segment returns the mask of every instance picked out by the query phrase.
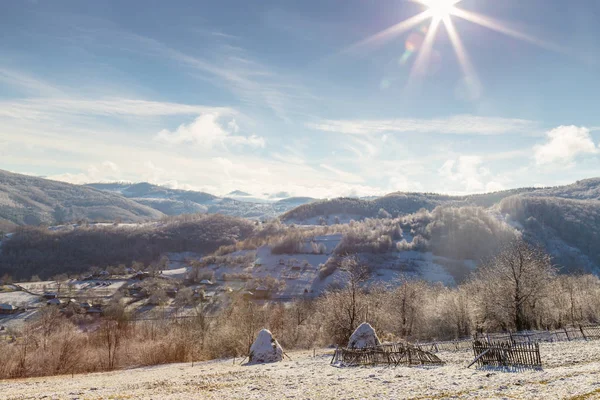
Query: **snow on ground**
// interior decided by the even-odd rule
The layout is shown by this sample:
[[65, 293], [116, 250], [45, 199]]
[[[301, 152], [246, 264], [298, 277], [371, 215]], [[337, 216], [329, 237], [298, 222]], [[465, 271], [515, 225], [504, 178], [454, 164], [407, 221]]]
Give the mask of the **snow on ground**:
[[80, 225], [82, 224], [69, 224], [49, 226], [48, 229], [50, 231], [69, 231], [84, 227], [85, 228], [93, 228], [112, 227], [116, 227], [124, 229], [132, 229], [150, 226], [151, 225], [157, 225], [157, 222], [130, 223], [101, 222], [91, 222], [91, 223]]
[[[99, 297], [107, 297], [112, 296], [122, 287], [128, 282], [127, 279], [104, 279], [76, 280], [73, 279], [66, 282], [61, 285], [61, 297], [67, 296], [78, 297], [82, 296]], [[40, 282], [24, 282], [15, 284], [32, 293], [41, 295], [45, 292], [57, 292], [58, 288], [56, 281], [44, 281]]]
[[[24, 323], [32, 320], [36, 314], [40, 311], [39, 307], [38, 309], [30, 309], [24, 312], [20, 312], [15, 314], [4, 315], [0, 315], [0, 326], [8, 328], [17, 329], [21, 329]], [[1, 395], [1, 389], [0, 392]]]
[[20, 306], [29, 307], [34, 305], [40, 301], [39, 296], [32, 295], [26, 292], [18, 291], [11, 292], [0, 292], [0, 303], [5, 303], [10, 304], [16, 306]]
[[[271, 254], [271, 246], [263, 246], [255, 251], [237, 251], [229, 256], [242, 256], [256, 252], [254, 265], [211, 265], [207, 267], [213, 270], [218, 281], [223, 280], [223, 274], [249, 274], [255, 279], [269, 276], [285, 282], [285, 287], [277, 293], [272, 295], [271, 299], [288, 300], [294, 297], [299, 298], [305, 294], [305, 290], [309, 292], [313, 289], [314, 282], [318, 281], [318, 275], [319, 265], [325, 263], [331, 254], [314, 254], [310, 253], [292, 254]], [[324, 243], [330, 242], [326, 247], [333, 247], [339, 237], [334, 234], [332, 239], [322, 238], [318, 241]], [[233, 282], [227, 280], [226, 284], [230, 287]]]
[[69, 281], [69, 285], [77, 292], [70, 292], [72, 296], [108, 297], [112, 296], [122, 287], [129, 282], [125, 279], [109, 279], [105, 280], [101, 279], [96, 279], [83, 281], [73, 280]]
[[[383, 255], [371, 255], [363, 254], [362, 257], [370, 259], [369, 263], [378, 266], [375, 279], [380, 280], [392, 279], [396, 275], [402, 274], [408, 277], [418, 278], [433, 283], [440, 282], [448, 286], [456, 286], [456, 281], [454, 277], [444, 265], [457, 262], [448, 258], [436, 256], [430, 252], [402, 251], [404, 252], [391, 253]], [[463, 269], [468, 270], [470, 265], [465, 264]]]
[[198, 363], [174, 364], [112, 372], [70, 376], [48, 377], [0, 381], [0, 396], [8, 400], [52, 398], [123, 399], [359, 399], [433, 399], [451, 398], [474, 399], [567, 399], [588, 394], [582, 398], [597, 398], [600, 394], [600, 342], [564, 342], [539, 345], [543, 362], [547, 364], [544, 370], [513, 373], [466, 368], [473, 357], [470, 351], [456, 353], [442, 352], [438, 354], [447, 364], [440, 367], [369, 367], [337, 368], [329, 365], [332, 351], [319, 350], [316, 357], [312, 357], [312, 351], [290, 352], [291, 361], [286, 358], [281, 363], [241, 366], [239, 357], [234, 364], [232, 359]]
[[312, 253], [312, 242], [319, 246], [322, 245], [325, 247], [325, 253], [329, 254], [333, 253], [334, 250], [340, 242], [342, 238], [342, 234], [333, 234], [329, 235], [322, 235], [313, 237], [312, 240], [305, 241], [303, 248], [303, 252], [308, 253]]
[[168, 259], [168, 269], [178, 269], [187, 266], [187, 260], [191, 260], [195, 259], [198, 260], [202, 258], [202, 254], [194, 252], [168, 252], [163, 255]]
[[189, 268], [183, 267], [179, 268], [166, 270], [161, 271], [161, 275], [171, 278], [184, 279], [187, 273], [188, 269]]
[[38, 294], [42, 294], [46, 291], [54, 291], [57, 289], [56, 285], [56, 281], [40, 281], [38, 282], [21, 282], [15, 284], [26, 290]]

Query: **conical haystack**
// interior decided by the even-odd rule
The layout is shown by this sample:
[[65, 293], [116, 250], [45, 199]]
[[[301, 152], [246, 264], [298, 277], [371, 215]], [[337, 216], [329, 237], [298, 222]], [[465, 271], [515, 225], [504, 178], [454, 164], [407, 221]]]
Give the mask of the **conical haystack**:
[[349, 340], [348, 348], [360, 348], [371, 347], [376, 346], [381, 344], [381, 343], [373, 327], [368, 323], [364, 322], [354, 331]]
[[256, 339], [250, 348], [249, 361], [251, 363], [266, 363], [282, 361], [283, 357], [283, 350], [275, 338], [274, 339], [270, 331], [266, 329], [262, 329], [258, 334]]

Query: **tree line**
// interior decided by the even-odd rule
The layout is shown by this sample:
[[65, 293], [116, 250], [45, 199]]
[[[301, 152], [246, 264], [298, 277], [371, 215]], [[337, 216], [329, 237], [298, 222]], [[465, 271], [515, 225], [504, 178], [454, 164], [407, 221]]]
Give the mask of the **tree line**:
[[[596, 323], [600, 322], [600, 281], [595, 275], [559, 275], [549, 255], [542, 250], [516, 239], [505, 246], [493, 257], [476, 269], [468, 280], [454, 288], [403, 277], [388, 285], [370, 284], [371, 269], [354, 256], [341, 258], [338, 267], [344, 277], [316, 299], [300, 298], [287, 305], [279, 303], [257, 303], [239, 294], [233, 293], [229, 301], [219, 306], [209, 305], [190, 307], [188, 302], [177, 300], [173, 305], [182, 310], [188, 307], [188, 317], [177, 319], [166, 313], [163, 307], [155, 306], [155, 318], [138, 322], [125, 310], [126, 299], [118, 296], [112, 300], [100, 322], [93, 323], [84, 316], [67, 317], [51, 307], [46, 308], [20, 331], [11, 333], [20, 338], [14, 343], [0, 342], [3, 362], [0, 366], [0, 378], [97, 371], [173, 362], [186, 362], [228, 357], [245, 357], [259, 329], [266, 328], [271, 330], [285, 349], [304, 349], [335, 344], [344, 346], [354, 329], [364, 321], [373, 325], [382, 339], [388, 341], [445, 340], [466, 337], [477, 332], [515, 331], [529, 329], [552, 329], [573, 325]], [[83, 332], [78, 326], [94, 327]]]

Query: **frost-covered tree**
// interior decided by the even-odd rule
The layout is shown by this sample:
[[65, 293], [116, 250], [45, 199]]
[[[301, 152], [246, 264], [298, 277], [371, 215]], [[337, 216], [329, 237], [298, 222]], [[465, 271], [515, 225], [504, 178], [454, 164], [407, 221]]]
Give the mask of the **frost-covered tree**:
[[556, 272], [549, 255], [539, 248], [528, 244], [522, 240], [516, 240], [508, 245], [492, 259], [477, 270], [474, 279], [474, 284], [478, 291], [478, 302], [481, 324], [499, 324], [501, 328], [512, 328], [518, 330], [528, 329], [535, 325], [535, 313], [542, 300], [548, 295], [548, 286]]

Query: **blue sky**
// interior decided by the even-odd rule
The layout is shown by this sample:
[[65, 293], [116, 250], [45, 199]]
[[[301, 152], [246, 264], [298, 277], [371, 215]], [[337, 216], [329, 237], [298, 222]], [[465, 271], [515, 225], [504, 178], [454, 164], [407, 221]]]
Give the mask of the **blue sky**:
[[441, 21], [425, 13], [419, 24], [401, 23], [430, 9], [417, 1], [324, 1], [266, 2], [60, 1], [4, 2], [0, 23], [0, 168], [77, 183], [100, 181], [143, 181], [222, 194], [238, 188], [258, 195], [278, 192], [319, 197], [346, 195], [377, 195], [397, 191], [473, 193], [523, 186], [562, 184], [599, 175], [600, 105], [600, 5], [597, 1], [515, 0], [464, 0], [457, 3], [450, 16]]

